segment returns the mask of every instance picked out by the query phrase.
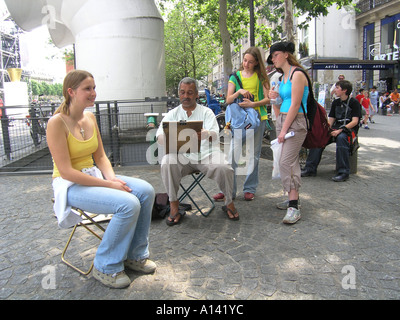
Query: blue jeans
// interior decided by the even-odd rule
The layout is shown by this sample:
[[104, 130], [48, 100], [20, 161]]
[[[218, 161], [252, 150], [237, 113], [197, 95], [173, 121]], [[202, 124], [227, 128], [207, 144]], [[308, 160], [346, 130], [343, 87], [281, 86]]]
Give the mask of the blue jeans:
[[[243, 192], [247, 192], [255, 194], [259, 182], [258, 175], [259, 159], [260, 159], [262, 144], [263, 137], [266, 125], [266, 120], [262, 120], [264, 121], [260, 121], [260, 126], [254, 132], [254, 148], [249, 160], [250, 164], [248, 167], [246, 176], [243, 188]], [[235, 139], [231, 139], [231, 151], [233, 152], [231, 155], [232, 167], [235, 171], [232, 197], [235, 198], [237, 190], [237, 182], [236, 173], [238, 165], [237, 162], [240, 156], [245, 139], [242, 139], [242, 145], [235, 145]]]
[[[348, 135], [342, 131], [336, 138], [336, 162], [337, 174], [350, 174], [350, 164], [349, 160], [350, 154], [350, 146], [348, 140]], [[319, 165], [324, 148], [319, 149], [310, 149], [308, 157], [306, 162], [305, 169], [311, 172], [315, 172], [316, 173], [318, 165]], [[333, 142], [332, 138], [329, 143]]]
[[124, 270], [124, 261], [128, 259], [137, 260], [148, 258], [149, 254], [149, 234], [151, 219], [151, 215], [154, 202], [155, 193], [153, 188], [150, 184], [143, 180], [135, 178], [123, 176], [117, 176], [122, 180], [132, 189], [131, 193], [110, 188], [89, 186], [84, 186], [77, 184], [72, 185], [68, 190], [67, 199], [68, 205], [77, 207], [86, 211], [98, 214], [114, 214], [107, 227], [97, 251], [94, 261], [94, 265], [97, 270], [107, 274], [112, 274]]

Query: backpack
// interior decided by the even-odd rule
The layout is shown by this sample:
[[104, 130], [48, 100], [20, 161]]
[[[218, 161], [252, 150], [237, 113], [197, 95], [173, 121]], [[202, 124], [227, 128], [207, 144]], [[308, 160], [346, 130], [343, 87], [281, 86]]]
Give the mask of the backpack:
[[[246, 135], [246, 130], [251, 129], [256, 130], [260, 125], [260, 120], [258, 116], [258, 112], [253, 108], [243, 108], [239, 106], [238, 101], [235, 102], [227, 106], [225, 113], [225, 119], [226, 127], [232, 130], [232, 136], [236, 130], [241, 130], [243, 139]], [[238, 81], [240, 88], [243, 88], [242, 84], [239, 78], [235, 72], [234, 75]]]
[[236, 130], [241, 130], [242, 138], [246, 137], [246, 132], [248, 129], [252, 129], [256, 130], [260, 125], [260, 121], [258, 117], [258, 113], [252, 108], [244, 108], [240, 107], [238, 103], [233, 103], [228, 105], [225, 112], [225, 122], [228, 127], [232, 130], [232, 134], [233, 136]]
[[308, 132], [302, 146], [307, 149], [320, 148], [324, 148], [328, 143], [331, 137], [330, 133], [331, 129], [329, 125], [326, 111], [324, 107], [323, 107], [315, 100], [312, 88], [311, 82], [306, 71], [300, 68], [296, 68], [292, 73], [291, 77], [292, 79], [294, 71], [300, 71], [305, 74], [308, 82], [309, 93], [307, 101], [307, 112], [306, 112], [302, 102], [301, 105], [304, 115], [306, 119]]
[[170, 210], [169, 203], [169, 198], [167, 193], [156, 193], [153, 207], [152, 212], [152, 219], [164, 218], [169, 211]]

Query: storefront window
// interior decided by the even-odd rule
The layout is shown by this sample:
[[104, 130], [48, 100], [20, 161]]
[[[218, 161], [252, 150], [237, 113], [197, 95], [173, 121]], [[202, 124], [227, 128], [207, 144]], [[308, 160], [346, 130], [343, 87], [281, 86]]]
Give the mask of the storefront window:
[[[387, 17], [381, 21], [381, 59], [388, 60], [399, 60], [400, 56], [399, 52], [400, 40], [400, 13], [391, 17]], [[400, 86], [398, 68], [395, 68], [392, 75], [388, 72], [380, 72], [380, 78], [386, 80], [388, 89], [397, 88]]]
[[[375, 51], [371, 49], [374, 47], [374, 27], [375, 27], [374, 23], [373, 23], [364, 27], [364, 42], [363, 58], [366, 60], [374, 60], [374, 53]], [[373, 86], [373, 70], [366, 70], [364, 69], [362, 73], [362, 80], [366, 83], [366, 87], [370, 88], [371, 87]]]
[[375, 51], [371, 50], [374, 45], [374, 23], [373, 23], [364, 27], [364, 45], [363, 58], [367, 60], [373, 60], [374, 58], [374, 52]]
[[388, 17], [382, 20], [381, 31], [381, 54], [386, 54], [386, 60], [392, 60], [391, 56], [395, 53], [399, 51], [398, 47], [400, 44], [400, 14], [390, 17]]

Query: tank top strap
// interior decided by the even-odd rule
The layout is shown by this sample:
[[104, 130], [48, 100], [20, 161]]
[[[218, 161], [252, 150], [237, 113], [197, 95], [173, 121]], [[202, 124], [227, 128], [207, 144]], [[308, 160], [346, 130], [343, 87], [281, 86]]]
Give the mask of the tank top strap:
[[67, 124], [63, 118], [61, 114], [59, 116], [62, 120], [67, 128], [69, 132], [70, 134], [71, 132]]
[[95, 120], [94, 120], [89, 117], [89, 118], [91, 121], [93, 125], [94, 129], [95, 131], [96, 129], [96, 124]]

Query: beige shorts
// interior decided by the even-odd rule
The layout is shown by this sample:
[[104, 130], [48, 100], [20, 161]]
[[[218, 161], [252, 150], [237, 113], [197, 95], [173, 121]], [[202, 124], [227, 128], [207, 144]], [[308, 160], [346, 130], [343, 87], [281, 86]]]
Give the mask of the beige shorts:
[[[298, 191], [301, 185], [301, 170], [299, 160], [299, 153], [307, 133], [307, 124], [303, 113], [299, 113], [294, 120], [288, 130], [288, 132], [294, 131], [295, 135], [287, 140], [283, 143], [280, 164], [280, 175], [284, 191], [289, 192], [294, 189]], [[276, 123], [276, 127], [277, 135], [279, 135], [283, 124], [288, 114], [279, 114]]]

